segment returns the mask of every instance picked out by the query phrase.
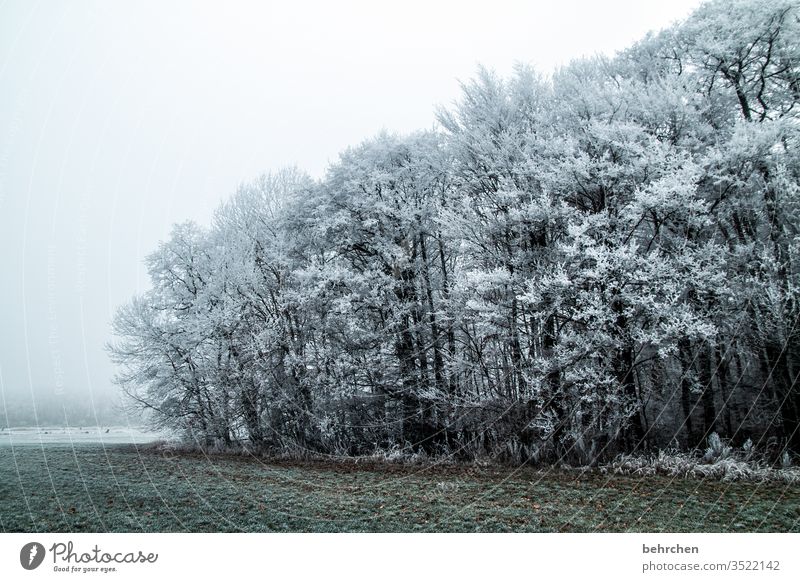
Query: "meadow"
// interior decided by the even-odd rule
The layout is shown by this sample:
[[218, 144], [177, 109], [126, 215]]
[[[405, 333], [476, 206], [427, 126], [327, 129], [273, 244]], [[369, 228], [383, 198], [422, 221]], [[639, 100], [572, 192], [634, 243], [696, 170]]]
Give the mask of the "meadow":
[[0, 530], [15, 532], [529, 532], [800, 532], [800, 488], [794, 483], [730, 483], [658, 476], [636, 477], [566, 469], [433, 464], [397, 464], [374, 461], [278, 461], [242, 456], [171, 452], [144, 444], [48, 444], [0, 445]]

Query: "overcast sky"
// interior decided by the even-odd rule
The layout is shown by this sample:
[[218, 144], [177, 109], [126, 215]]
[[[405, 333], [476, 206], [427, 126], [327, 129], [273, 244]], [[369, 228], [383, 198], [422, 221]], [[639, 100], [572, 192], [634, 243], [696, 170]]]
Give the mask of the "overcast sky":
[[532, 1], [272, 2], [120, 2], [0, 0], [0, 389], [5, 394], [68, 394], [84, 398], [111, 390], [112, 368], [104, 349], [114, 308], [148, 287], [142, 260], [167, 234], [171, 223], [191, 219], [206, 224], [220, 200], [260, 172], [295, 163], [318, 178], [344, 147], [356, 144], [383, 129], [406, 132], [434, 126], [434, 106], [451, 104], [459, 95], [458, 80], [470, 79], [479, 63], [507, 75], [518, 60], [546, 73], [576, 57], [620, 50], [645, 34], [683, 18], [700, 3], [696, 0]]

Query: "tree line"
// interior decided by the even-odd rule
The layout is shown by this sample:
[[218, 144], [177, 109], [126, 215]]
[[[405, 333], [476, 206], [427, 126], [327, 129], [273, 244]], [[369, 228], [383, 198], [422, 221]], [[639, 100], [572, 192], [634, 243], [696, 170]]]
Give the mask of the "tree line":
[[319, 181], [294, 168], [267, 174], [243, 186], [217, 210], [212, 225], [180, 224], [146, 261], [153, 287], [118, 310], [110, 352], [120, 371], [115, 381], [154, 421], [200, 441], [276, 452], [360, 455], [395, 449], [471, 458], [486, 455], [515, 462], [560, 460], [587, 465], [620, 452], [699, 447], [713, 431], [736, 443], [750, 439], [760, 447], [800, 452], [799, 250], [800, 128], [800, 18], [796, 2], [738, 0], [706, 2], [684, 22], [647, 37], [615, 56], [579, 59], [546, 77], [522, 65], [507, 79], [481, 68], [453, 106], [438, 111], [438, 129], [402, 137], [384, 133], [344, 152]]

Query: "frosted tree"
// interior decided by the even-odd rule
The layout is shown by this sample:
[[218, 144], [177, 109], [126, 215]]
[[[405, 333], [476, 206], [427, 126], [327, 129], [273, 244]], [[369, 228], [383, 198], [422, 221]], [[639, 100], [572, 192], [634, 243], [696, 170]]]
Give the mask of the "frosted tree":
[[153, 288], [120, 309], [113, 322], [113, 329], [119, 339], [109, 346], [113, 360], [121, 366], [116, 380], [134, 401], [153, 413], [152, 419], [158, 424], [211, 438], [218, 438], [230, 442], [230, 407], [228, 386], [214, 382], [220, 370], [218, 366], [221, 347], [208, 323], [208, 313], [211, 308], [207, 291], [213, 272], [207, 232], [190, 223], [174, 226], [171, 238], [146, 259]]
[[800, 313], [798, 269], [800, 169], [798, 134], [798, 7], [787, 0], [707, 2], [684, 22], [645, 38], [617, 56], [576, 60], [547, 79], [520, 65], [508, 80], [481, 68], [453, 107], [438, 111], [438, 128], [404, 137], [382, 134], [345, 151], [319, 182], [294, 169], [264, 175], [240, 188], [218, 211], [209, 229], [181, 224], [147, 261], [153, 287], [118, 311], [111, 354], [121, 367], [117, 381], [159, 424], [182, 430], [197, 441], [275, 451], [362, 454], [396, 447], [468, 458], [489, 454], [512, 462], [562, 460], [588, 465], [618, 453], [675, 445], [697, 449], [712, 434], [770, 449], [775, 459], [800, 448]]

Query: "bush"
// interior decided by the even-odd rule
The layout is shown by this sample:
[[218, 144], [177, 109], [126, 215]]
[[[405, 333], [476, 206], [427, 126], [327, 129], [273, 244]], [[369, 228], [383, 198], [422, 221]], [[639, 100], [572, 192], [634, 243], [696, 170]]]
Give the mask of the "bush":
[[738, 450], [725, 443], [716, 432], [708, 436], [708, 447], [702, 457], [694, 453], [686, 453], [675, 450], [660, 451], [655, 455], [646, 456], [627, 454], [619, 455], [615, 460], [601, 468], [601, 472], [625, 475], [638, 475], [642, 476], [659, 475], [674, 477], [710, 479], [724, 481], [777, 482], [792, 483], [800, 483], [800, 468], [792, 467], [790, 454], [786, 451], [782, 453], [780, 467], [776, 467], [766, 462], [765, 457], [757, 455], [749, 438]]

